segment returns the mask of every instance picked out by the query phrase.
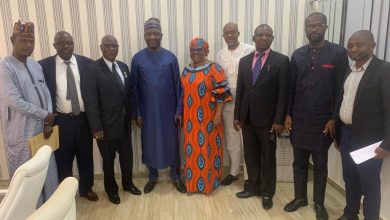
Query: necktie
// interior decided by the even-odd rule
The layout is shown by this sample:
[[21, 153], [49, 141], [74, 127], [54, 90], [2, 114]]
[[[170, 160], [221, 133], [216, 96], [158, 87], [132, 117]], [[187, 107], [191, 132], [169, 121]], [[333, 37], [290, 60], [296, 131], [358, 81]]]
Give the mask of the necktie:
[[77, 115], [80, 113], [80, 106], [77, 91], [76, 85], [74, 77], [73, 72], [70, 66], [70, 61], [64, 61], [67, 67], [66, 73], [67, 83], [67, 90], [66, 99], [71, 101], [72, 110], [72, 114]]
[[252, 71], [253, 75], [253, 84], [254, 86], [260, 74], [262, 65], [262, 59], [263, 53], [258, 53], [256, 54], [257, 58], [257, 59], [254, 66]]
[[116, 70], [115, 64], [113, 62], [112, 67], [112, 72], [114, 76], [117, 81], [121, 86], [122, 89], [123, 87], [123, 82], [120, 76], [119, 75], [119, 74]]

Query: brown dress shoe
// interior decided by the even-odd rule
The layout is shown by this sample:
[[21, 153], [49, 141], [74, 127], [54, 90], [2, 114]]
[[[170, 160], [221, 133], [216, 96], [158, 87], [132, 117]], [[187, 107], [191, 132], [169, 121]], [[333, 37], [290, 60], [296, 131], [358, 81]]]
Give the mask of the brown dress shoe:
[[99, 198], [95, 192], [94, 191], [90, 191], [90, 192], [83, 194], [80, 195], [80, 197], [83, 197], [89, 200], [90, 201], [97, 201]]

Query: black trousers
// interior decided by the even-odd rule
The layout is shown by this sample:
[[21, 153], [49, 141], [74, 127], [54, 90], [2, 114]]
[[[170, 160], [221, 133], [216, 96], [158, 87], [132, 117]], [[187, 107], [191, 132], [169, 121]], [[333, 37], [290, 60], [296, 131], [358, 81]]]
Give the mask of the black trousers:
[[352, 129], [342, 125], [341, 130], [341, 138], [340, 142], [341, 150], [341, 155], [343, 172], [343, 176], [345, 184], [346, 198], [346, 206], [343, 213], [348, 216], [353, 216], [359, 214], [361, 197], [364, 196], [363, 203], [363, 213], [366, 220], [379, 220], [381, 197], [381, 181], [380, 176], [383, 160], [371, 159], [360, 164], [355, 164], [350, 155], [353, 150], [350, 142], [352, 133]]
[[116, 155], [118, 152], [122, 178], [122, 186], [124, 189], [129, 188], [132, 184], [132, 177], [133, 157], [131, 137], [131, 131], [125, 132], [124, 136], [121, 138], [113, 140], [101, 140], [97, 141], [98, 147], [103, 160], [104, 184], [105, 189], [106, 193], [110, 196], [118, 194], [118, 186], [115, 179], [114, 162]]
[[312, 157], [314, 168], [314, 172], [313, 195], [313, 200], [316, 204], [320, 205], [324, 205], [325, 194], [328, 172], [328, 165], [327, 167], [328, 159], [328, 152], [330, 145], [327, 143], [322, 146], [320, 151], [313, 151], [294, 147], [293, 151], [294, 157], [293, 167], [294, 177], [294, 181], [295, 199], [307, 199], [307, 189], [308, 173], [309, 159], [311, 155]]
[[72, 169], [74, 157], [76, 156], [77, 163], [79, 174], [79, 193], [84, 194], [92, 190], [93, 182], [94, 184], [93, 149], [93, 142], [87, 118], [85, 113], [81, 113], [77, 116], [73, 116], [70, 114], [66, 114], [58, 113], [55, 119], [55, 124], [59, 126], [59, 136], [60, 148], [54, 152], [57, 165], [58, 176], [59, 182], [72, 175]]
[[254, 126], [248, 121], [242, 128], [243, 139], [244, 147], [244, 154], [245, 160], [248, 176], [248, 180], [244, 190], [266, 197], [272, 198], [275, 194], [276, 182], [276, 157], [275, 153], [276, 149], [276, 141], [270, 137], [270, 128]]

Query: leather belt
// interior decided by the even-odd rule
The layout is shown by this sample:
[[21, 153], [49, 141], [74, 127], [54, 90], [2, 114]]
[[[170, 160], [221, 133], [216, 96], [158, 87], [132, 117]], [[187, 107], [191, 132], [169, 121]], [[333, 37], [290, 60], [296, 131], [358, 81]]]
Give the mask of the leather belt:
[[57, 112], [57, 114], [56, 112], [57, 116], [70, 117], [84, 116], [85, 114], [85, 112], [81, 112], [77, 115], [76, 115], [72, 113], [65, 113]]

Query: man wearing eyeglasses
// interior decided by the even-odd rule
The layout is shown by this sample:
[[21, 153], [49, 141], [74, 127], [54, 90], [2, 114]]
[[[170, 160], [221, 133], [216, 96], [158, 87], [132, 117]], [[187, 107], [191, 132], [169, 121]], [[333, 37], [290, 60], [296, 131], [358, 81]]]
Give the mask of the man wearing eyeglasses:
[[72, 170], [74, 157], [76, 156], [79, 175], [79, 188], [80, 196], [92, 201], [97, 201], [98, 197], [96, 193], [91, 190], [94, 182], [93, 165], [93, 153], [92, 155], [93, 143], [92, 136], [85, 111], [80, 89], [80, 74], [82, 74], [82, 69], [93, 60], [83, 56], [73, 54], [74, 48], [73, 38], [67, 31], [60, 31], [55, 34], [53, 46], [56, 50], [57, 54], [44, 59], [38, 62], [42, 68], [51, 96], [53, 111], [56, 115], [54, 124], [59, 126], [59, 132], [60, 148], [54, 152], [57, 164], [58, 178], [60, 182], [67, 177], [72, 176]]
[[118, 186], [115, 180], [114, 165], [114, 160], [117, 152], [118, 153], [122, 177], [122, 185], [124, 190], [136, 195], [140, 195], [141, 191], [132, 183], [132, 173], [133, 159], [131, 135], [131, 121], [135, 107], [134, 95], [131, 83], [129, 79], [129, 69], [127, 65], [120, 61], [116, 60], [119, 45], [115, 37], [111, 35], [107, 35], [102, 38], [100, 47], [103, 57], [89, 64], [82, 76], [81, 84], [82, 96], [93, 136], [97, 141], [98, 147], [103, 160], [104, 184], [105, 189], [111, 203], [120, 204], [120, 198], [118, 194]]
[[327, 171], [328, 154], [328, 150], [334, 138], [335, 127], [335, 121], [337, 114], [335, 107], [335, 102], [336, 94], [339, 90], [341, 86], [344, 74], [348, 67], [348, 60], [345, 48], [325, 40], [324, 36], [327, 29], [327, 18], [323, 13], [314, 12], [305, 19], [305, 31], [309, 44], [295, 50], [291, 58], [291, 80], [288, 109], [285, 121], [285, 126], [290, 132], [290, 139], [293, 146], [294, 161], [293, 165], [295, 198], [283, 208], [287, 212], [294, 212], [299, 208], [308, 205], [307, 192], [308, 169], [309, 157], [312, 157], [314, 168], [313, 200], [317, 219], [328, 219], [328, 214], [324, 206], [325, 193], [328, 170]]

